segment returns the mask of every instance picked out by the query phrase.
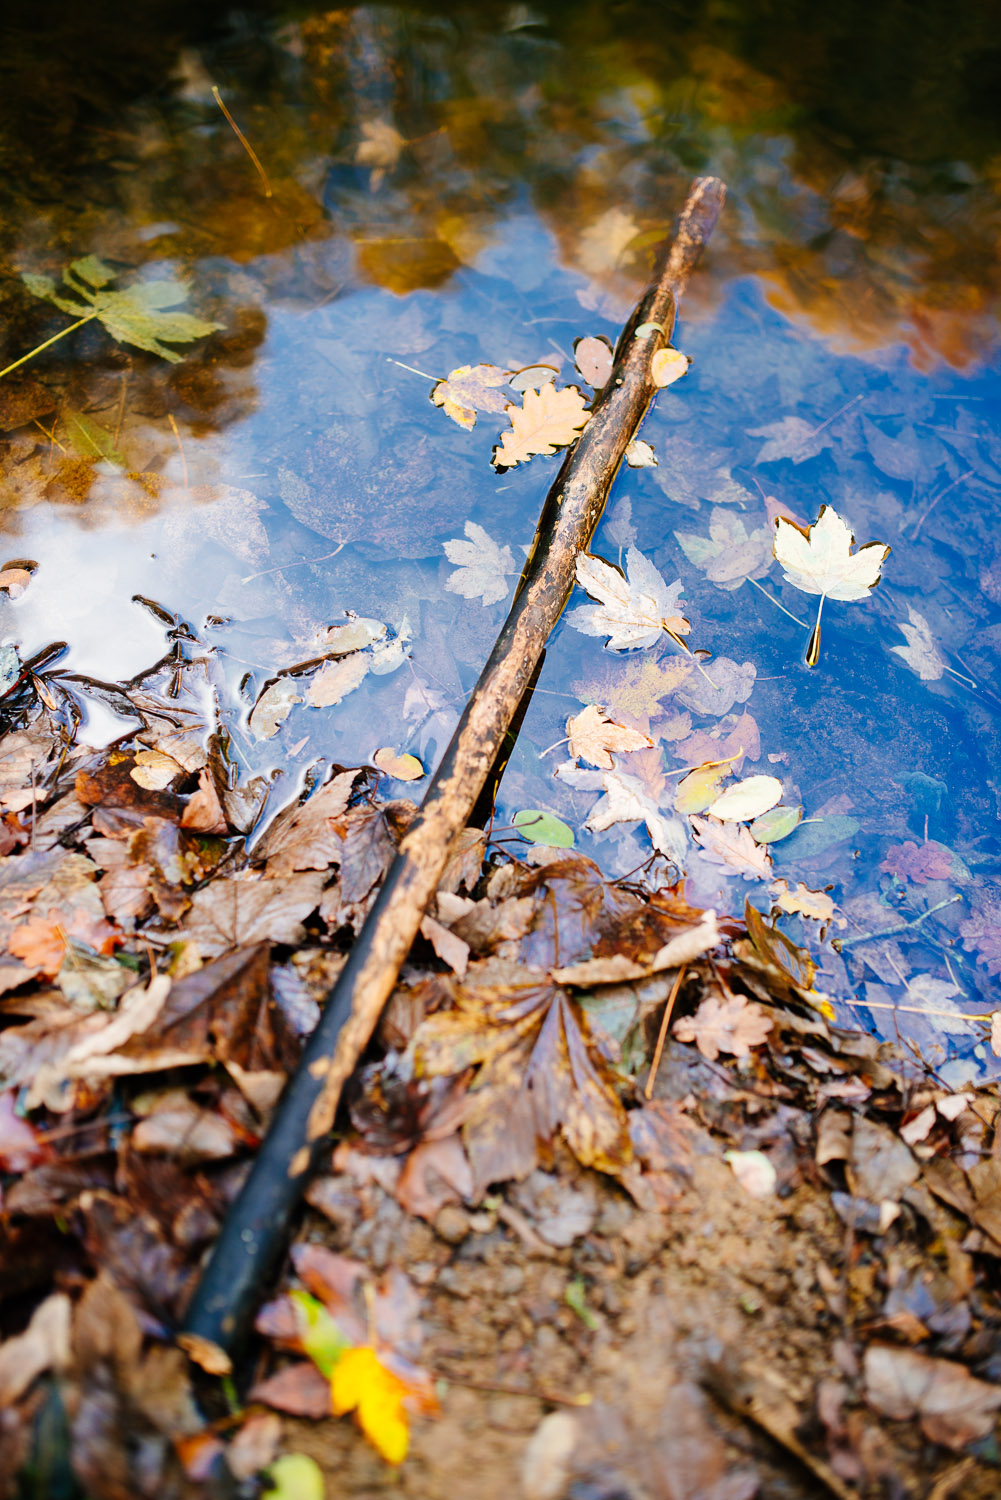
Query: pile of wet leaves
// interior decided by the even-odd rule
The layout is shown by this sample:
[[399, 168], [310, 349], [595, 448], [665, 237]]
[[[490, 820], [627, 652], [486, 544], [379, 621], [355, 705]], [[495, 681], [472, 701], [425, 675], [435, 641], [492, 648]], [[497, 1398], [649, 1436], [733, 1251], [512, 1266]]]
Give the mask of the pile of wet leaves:
[[915, 1053], [835, 1028], [810, 955], [749, 904], [739, 919], [689, 905], [684, 886], [609, 879], [584, 855], [469, 829], [461, 838], [346, 1105], [282, 1279], [231, 1379], [197, 1380], [175, 1336], [202, 1263], [415, 807], [378, 798], [375, 770], [333, 767], [277, 813], [266, 807], [267, 785], [242, 784], [219, 725], [170, 664], [118, 691], [145, 726], [139, 735], [98, 752], [79, 744], [46, 679], [28, 674], [0, 749], [2, 931], [0, 1489], [23, 1496], [321, 1495], [325, 1488], [427, 1495], [476, 1483], [478, 1494], [681, 1496], [996, 1494], [1000, 1397], [1001, 1138], [994, 1087], [946, 1087]]

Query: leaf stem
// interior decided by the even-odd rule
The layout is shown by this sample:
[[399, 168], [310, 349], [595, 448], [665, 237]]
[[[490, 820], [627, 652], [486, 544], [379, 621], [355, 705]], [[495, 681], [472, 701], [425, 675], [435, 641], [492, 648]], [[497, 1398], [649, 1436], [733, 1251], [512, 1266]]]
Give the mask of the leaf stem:
[[821, 636], [821, 614], [826, 597], [823, 593], [820, 597], [816, 621], [808, 643], [806, 658], [806, 666], [813, 668], [819, 660]]
[[231, 114], [224, 101], [217, 86], [213, 84], [210, 89], [215, 100], [253, 164], [263, 184], [266, 198], [271, 199], [273, 195], [272, 189], [268, 176], [257, 155], [247, 138]]
[[27, 362], [58, 341], [93, 319], [98, 315], [96, 311], [88, 314], [51, 337], [8, 366], [0, 372], [0, 380]]

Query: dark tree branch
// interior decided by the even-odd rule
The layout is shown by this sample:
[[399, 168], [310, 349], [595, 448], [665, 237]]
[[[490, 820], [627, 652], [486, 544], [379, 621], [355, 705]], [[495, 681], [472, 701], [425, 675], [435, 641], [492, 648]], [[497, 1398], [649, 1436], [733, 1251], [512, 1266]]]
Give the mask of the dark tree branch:
[[[244, 1186], [231, 1208], [188, 1310], [181, 1342], [192, 1357], [215, 1374], [225, 1371], [285, 1247], [291, 1220], [332, 1125], [342, 1090], [374, 1030], [445, 867], [453, 841], [466, 824], [545, 645], [573, 588], [577, 555], [589, 545], [623, 455], [656, 391], [649, 374], [652, 355], [672, 338], [677, 302], [714, 226], [726, 195], [723, 183], [709, 176], [693, 183], [674, 239], [660, 255], [653, 281], [621, 333], [610, 380], [596, 398], [590, 420], [566, 458], [547, 496], [531, 553], [508, 616], [414, 822], [409, 829], [279, 1106]], [[660, 329], [636, 338], [636, 328], [659, 323]]]

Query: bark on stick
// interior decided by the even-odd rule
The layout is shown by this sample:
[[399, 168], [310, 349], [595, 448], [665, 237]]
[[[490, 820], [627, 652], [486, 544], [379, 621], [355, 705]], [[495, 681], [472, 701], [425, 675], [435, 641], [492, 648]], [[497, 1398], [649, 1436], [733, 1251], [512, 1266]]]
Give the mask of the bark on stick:
[[[291, 1220], [333, 1124], [341, 1092], [373, 1032], [446, 865], [455, 838], [466, 825], [549, 636], [573, 589], [577, 554], [588, 548], [622, 457], [656, 391], [649, 371], [653, 354], [671, 340], [679, 298], [722, 209], [726, 187], [709, 176], [693, 182], [673, 241], [664, 246], [653, 280], [620, 336], [611, 377], [596, 399], [590, 421], [567, 456], [545, 501], [531, 553], [509, 614], [412, 826], [408, 831], [283, 1097], [243, 1188], [232, 1205], [191, 1302], [180, 1341], [193, 1358], [213, 1373], [225, 1372], [286, 1245]], [[651, 323], [660, 326], [635, 338], [635, 330]]]

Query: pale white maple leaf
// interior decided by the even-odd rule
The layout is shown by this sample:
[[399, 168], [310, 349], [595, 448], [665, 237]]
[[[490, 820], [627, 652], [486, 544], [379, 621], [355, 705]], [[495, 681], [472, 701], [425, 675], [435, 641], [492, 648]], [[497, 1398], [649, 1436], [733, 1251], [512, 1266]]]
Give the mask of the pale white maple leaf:
[[663, 812], [650, 796], [641, 780], [618, 771], [588, 771], [567, 763], [555, 772], [560, 779], [578, 790], [601, 790], [605, 793], [588, 816], [585, 826], [595, 832], [605, 831], [616, 823], [644, 822], [655, 848], [681, 866], [687, 855], [687, 839], [684, 824], [681, 820]]
[[514, 557], [509, 547], [498, 545], [484, 528], [471, 521], [466, 521], [464, 528], [466, 539], [450, 539], [444, 543], [444, 550], [449, 561], [459, 566], [444, 583], [447, 590], [467, 598], [480, 598], [484, 605], [492, 604], [506, 597], [509, 587], [506, 576], [515, 570]]
[[573, 627], [587, 635], [608, 637], [607, 644], [610, 649], [620, 650], [653, 646], [665, 630], [675, 636], [689, 633], [690, 623], [681, 613], [683, 585], [679, 579], [669, 586], [654, 565], [635, 546], [627, 549], [625, 575], [604, 560], [585, 553], [577, 555], [576, 580], [598, 604], [577, 607], [566, 617]]
[[937, 680], [942, 677], [947, 665], [945, 659], [934, 640], [927, 619], [912, 607], [908, 606], [909, 623], [898, 622], [898, 627], [905, 637], [908, 645], [891, 647], [892, 652], [899, 655], [922, 680]]
[[643, 440], [634, 438], [628, 445], [624, 455], [627, 465], [634, 468], [641, 468], [657, 466], [658, 462], [651, 444]]
[[832, 507], [824, 505], [817, 521], [805, 532], [785, 517], [777, 517], [773, 547], [774, 555], [782, 567], [786, 580], [802, 591], [841, 601], [857, 601], [867, 598], [872, 588], [879, 582], [882, 564], [890, 551], [890, 546], [872, 541], [851, 554], [854, 537], [851, 529]]
[[693, 816], [690, 820], [696, 841], [701, 845], [704, 856], [711, 862], [729, 867], [746, 879], [768, 879], [772, 872], [772, 863], [766, 847], [755, 842], [748, 829], [741, 825], [724, 823], [714, 818], [702, 818]]
[[651, 747], [654, 743], [649, 736], [616, 723], [608, 718], [603, 707], [589, 704], [582, 712], [568, 719], [566, 724], [570, 755], [576, 759], [583, 759], [596, 766], [609, 770], [613, 768], [612, 753], [627, 753], [634, 750]]

